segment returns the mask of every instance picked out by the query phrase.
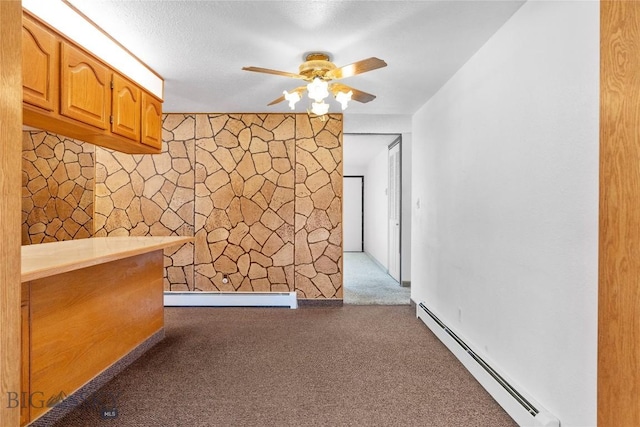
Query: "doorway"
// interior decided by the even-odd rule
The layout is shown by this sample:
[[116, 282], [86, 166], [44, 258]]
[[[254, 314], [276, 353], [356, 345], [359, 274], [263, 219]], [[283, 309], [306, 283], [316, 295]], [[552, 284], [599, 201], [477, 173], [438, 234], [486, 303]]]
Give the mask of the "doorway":
[[401, 190], [401, 136], [397, 134], [345, 134], [343, 138], [344, 148], [343, 210], [344, 276], [344, 303], [358, 305], [375, 304], [410, 304], [410, 289], [400, 286], [401, 270], [400, 254], [401, 250]]

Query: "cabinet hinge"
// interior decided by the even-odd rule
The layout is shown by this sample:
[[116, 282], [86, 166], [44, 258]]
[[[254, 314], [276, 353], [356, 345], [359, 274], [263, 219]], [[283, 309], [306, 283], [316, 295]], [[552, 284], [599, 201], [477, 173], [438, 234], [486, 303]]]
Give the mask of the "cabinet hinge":
[[112, 114], [110, 117], [110, 124], [113, 124], [114, 119]]
[[113, 89], [114, 89], [114, 83], [112, 80], [110, 83], [110, 88]]

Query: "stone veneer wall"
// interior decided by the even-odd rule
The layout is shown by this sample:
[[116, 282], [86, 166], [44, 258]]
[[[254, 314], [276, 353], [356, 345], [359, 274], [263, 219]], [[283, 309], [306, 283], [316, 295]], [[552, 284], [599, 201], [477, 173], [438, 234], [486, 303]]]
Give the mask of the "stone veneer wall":
[[[195, 117], [191, 115], [173, 114], [165, 116], [163, 126], [163, 145], [161, 154], [149, 155], [132, 155], [96, 147], [96, 176], [94, 233], [95, 237], [110, 236], [173, 236], [194, 236], [194, 164], [195, 160], [194, 141]], [[165, 290], [181, 291], [194, 289], [193, 274], [194, 244], [188, 243], [175, 248], [168, 248], [164, 250], [165, 279], [164, 284]]]
[[94, 146], [42, 131], [23, 131], [22, 183], [23, 187], [22, 212], [22, 245], [28, 244], [91, 237], [92, 231], [94, 176]]
[[163, 123], [163, 154], [133, 156], [96, 148], [95, 235], [180, 235], [195, 236], [195, 244], [185, 245], [173, 253], [165, 253], [166, 278], [165, 290], [223, 291], [296, 291], [300, 298], [342, 298], [342, 115], [332, 115], [325, 121], [300, 114], [166, 114]]
[[40, 131], [24, 131], [23, 139], [23, 244], [91, 237], [129, 235], [173, 235], [194, 236], [196, 241], [165, 252], [165, 289], [175, 291], [296, 291], [300, 298], [342, 298], [342, 115], [332, 115], [325, 122], [302, 114], [166, 114], [163, 123], [163, 151], [157, 155], [127, 155]]

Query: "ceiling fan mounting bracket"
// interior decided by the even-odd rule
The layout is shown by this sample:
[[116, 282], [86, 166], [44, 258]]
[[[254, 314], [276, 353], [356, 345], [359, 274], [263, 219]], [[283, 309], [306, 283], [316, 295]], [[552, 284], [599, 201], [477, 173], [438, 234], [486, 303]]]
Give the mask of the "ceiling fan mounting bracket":
[[313, 80], [313, 78], [318, 77], [325, 80], [325, 76], [328, 72], [337, 68], [330, 60], [329, 54], [317, 52], [313, 52], [306, 55], [305, 60], [299, 67], [299, 74], [306, 77], [309, 80]]

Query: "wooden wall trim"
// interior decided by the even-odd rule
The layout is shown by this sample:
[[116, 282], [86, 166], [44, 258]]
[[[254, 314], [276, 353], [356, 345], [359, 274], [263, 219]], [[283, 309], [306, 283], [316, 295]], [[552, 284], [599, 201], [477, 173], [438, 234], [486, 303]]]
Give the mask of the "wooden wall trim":
[[602, 1], [600, 15], [601, 34], [600, 93], [600, 196], [598, 346], [598, 423], [599, 427], [640, 425], [640, 324], [640, 25], [640, 1]]
[[22, 82], [21, 35], [22, 12], [21, 1], [17, 0], [0, 1], [0, 194], [2, 198], [0, 205], [0, 299], [0, 394], [2, 401], [0, 408], [0, 425], [10, 427], [19, 425], [20, 409], [6, 404], [8, 393], [20, 392], [20, 304], [21, 294], [20, 271], [21, 177]]

